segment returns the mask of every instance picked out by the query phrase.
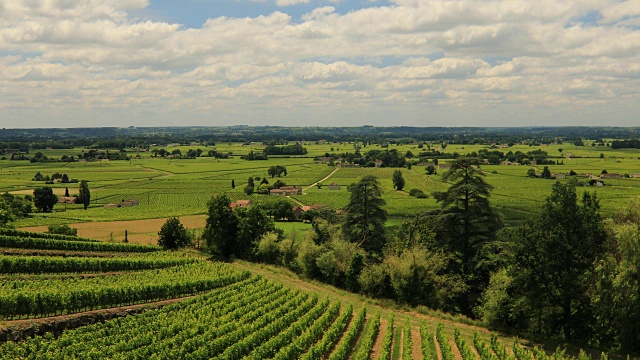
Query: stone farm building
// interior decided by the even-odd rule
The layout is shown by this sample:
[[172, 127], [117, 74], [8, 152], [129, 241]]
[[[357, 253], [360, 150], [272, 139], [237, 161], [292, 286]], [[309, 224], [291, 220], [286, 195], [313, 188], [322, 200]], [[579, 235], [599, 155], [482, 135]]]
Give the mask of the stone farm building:
[[249, 207], [252, 205], [252, 201], [250, 200], [238, 200], [230, 204], [231, 209], [234, 210], [235, 210], [239, 208]]
[[298, 220], [302, 217], [302, 215], [308, 211], [313, 210], [318, 210], [325, 206], [321, 204], [313, 204], [315, 205], [307, 206], [300, 206], [296, 205], [292, 207], [293, 212], [295, 216], [295, 219]]
[[600, 177], [602, 179], [619, 179], [623, 176], [617, 173], [603, 173], [605, 174], [601, 174]]
[[301, 195], [302, 193], [302, 187], [300, 186], [284, 186], [278, 189], [274, 189], [270, 190], [270, 195], [292, 196]]
[[334, 182], [332, 183], [328, 186], [329, 191], [330, 190], [340, 190], [340, 185]]
[[304, 210], [299, 206], [294, 206], [293, 205], [292, 210], [295, 216], [295, 219], [299, 220], [304, 213]]

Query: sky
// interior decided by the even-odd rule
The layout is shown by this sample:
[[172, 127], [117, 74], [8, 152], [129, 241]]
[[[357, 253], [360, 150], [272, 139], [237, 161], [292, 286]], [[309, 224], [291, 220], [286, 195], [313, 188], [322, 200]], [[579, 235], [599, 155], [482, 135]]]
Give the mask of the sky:
[[640, 0], [202, 0], [0, 0], [0, 128], [132, 126], [249, 125], [316, 126], [560, 126], [640, 126]]

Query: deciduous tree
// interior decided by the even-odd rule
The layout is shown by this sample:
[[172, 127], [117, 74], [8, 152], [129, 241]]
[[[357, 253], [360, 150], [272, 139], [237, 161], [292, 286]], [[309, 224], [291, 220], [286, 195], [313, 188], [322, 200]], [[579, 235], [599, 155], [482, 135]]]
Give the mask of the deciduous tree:
[[58, 202], [58, 197], [54, 194], [52, 189], [49, 187], [43, 187], [41, 188], [36, 188], [34, 191], [34, 203], [37, 209], [42, 212], [51, 212], [54, 206]]
[[170, 217], [163, 225], [158, 233], [159, 236], [158, 241], [158, 245], [166, 249], [175, 249], [188, 246], [190, 242], [190, 238], [186, 229], [177, 217]]
[[211, 198], [208, 204], [208, 216], [206, 221], [206, 225], [203, 237], [210, 252], [219, 254], [225, 257], [231, 256], [234, 252], [234, 244], [236, 240], [238, 221], [237, 217], [230, 207], [231, 201], [228, 196], [224, 194], [220, 194]]
[[399, 191], [402, 191], [405, 185], [405, 180], [403, 177], [402, 171], [400, 170], [395, 170], [393, 174], [392, 180], [393, 182], [394, 188]]

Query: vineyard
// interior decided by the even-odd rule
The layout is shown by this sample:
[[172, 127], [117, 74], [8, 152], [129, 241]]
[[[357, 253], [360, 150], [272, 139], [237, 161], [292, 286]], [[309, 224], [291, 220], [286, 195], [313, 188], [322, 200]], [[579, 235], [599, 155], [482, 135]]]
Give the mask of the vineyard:
[[[430, 323], [375, 307], [369, 307], [294, 289], [229, 265], [205, 260], [194, 253], [160, 251], [155, 247], [144, 247], [127, 244], [102, 243], [60, 236], [35, 235], [7, 230], [0, 238], [0, 249], [6, 254], [0, 256], [0, 317], [9, 328], [14, 321], [97, 310], [177, 298], [181, 301], [135, 314], [67, 329], [58, 336], [49, 333], [0, 344], [0, 359], [34, 359], [103, 358], [120, 359], [139, 358], [162, 359], [346, 359], [510, 360], [559, 359], [570, 358], [561, 351], [550, 356], [540, 348], [526, 348], [516, 341], [506, 345], [497, 336], [448, 325]], [[20, 255], [19, 249], [38, 251], [55, 249], [58, 255]], [[588, 358], [582, 352], [579, 358]]]

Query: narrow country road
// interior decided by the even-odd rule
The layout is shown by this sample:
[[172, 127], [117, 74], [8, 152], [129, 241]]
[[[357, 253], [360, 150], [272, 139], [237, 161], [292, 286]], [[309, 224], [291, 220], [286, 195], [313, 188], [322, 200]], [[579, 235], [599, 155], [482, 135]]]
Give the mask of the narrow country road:
[[324, 178], [318, 181], [303, 189], [303, 193], [307, 190], [328, 179], [332, 176], [338, 171], [339, 167], [336, 167], [333, 171]]

